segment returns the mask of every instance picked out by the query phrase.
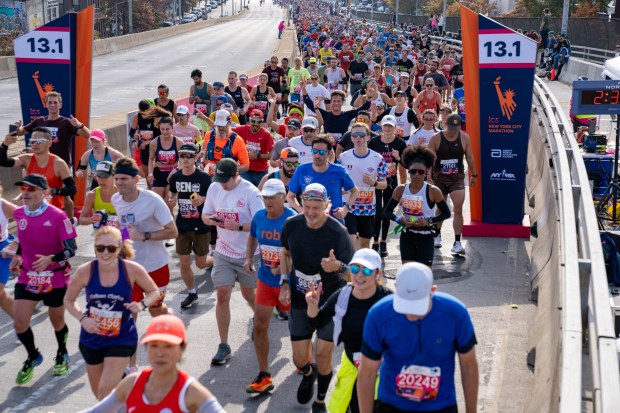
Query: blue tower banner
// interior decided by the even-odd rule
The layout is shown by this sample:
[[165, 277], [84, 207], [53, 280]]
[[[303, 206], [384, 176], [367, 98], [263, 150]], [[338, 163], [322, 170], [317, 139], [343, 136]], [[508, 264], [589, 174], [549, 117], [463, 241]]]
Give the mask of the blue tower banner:
[[75, 39], [76, 13], [69, 13], [14, 40], [15, 57], [21, 101], [23, 123], [27, 124], [34, 120], [47, 114], [45, 107], [45, 97], [48, 92], [55, 91], [61, 93], [63, 100], [63, 104], [60, 115], [68, 117], [75, 112], [75, 102], [73, 98], [75, 94]]
[[521, 224], [524, 214], [525, 177], [536, 55], [536, 42], [484, 16], [479, 15], [479, 85], [480, 107], [480, 144], [481, 160], [480, 179], [482, 183], [482, 222], [494, 224]]

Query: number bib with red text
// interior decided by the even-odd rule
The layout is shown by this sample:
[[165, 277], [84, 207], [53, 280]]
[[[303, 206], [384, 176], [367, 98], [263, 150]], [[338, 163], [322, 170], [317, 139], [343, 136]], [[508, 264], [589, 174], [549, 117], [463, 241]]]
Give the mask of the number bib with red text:
[[37, 294], [43, 294], [50, 293], [53, 288], [52, 283], [53, 271], [44, 271], [40, 272], [32, 271], [27, 271], [27, 284], [25, 288], [29, 292]]
[[372, 188], [360, 188], [358, 194], [358, 195], [355, 201], [355, 205], [372, 205], [374, 200], [375, 190]]
[[114, 337], [119, 335], [121, 326], [122, 312], [120, 311], [113, 311], [103, 310], [92, 306], [89, 311], [89, 317], [96, 321], [98, 328], [98, 332], [95, 334], [110, 337]]
[[407, 367], [403, 367], [400, 373], [396, 377], [396, 390], [397, 394], [403, 397], [417, 402], [431, 400], [436, 400], [440, 385], [441, 375], [441, 371], [440, 367], [431, 367], [411, 365]]
[[200, 214], [199, 213], [198, 208], [193, 205], [191, 200], [187, 199], [178, 199], [178, 212], [181, 217], [185, 219], [189, 219], [200, 218]]
[[197, 103], [195, 106], [196, 111], [200, 112], [204, 114], [206, 114], [207, 110], [207, 105], [203, 103]]
[[260, 250], [262, 261], [264, 266], [270, 270], [275, 276], [280, 274], [279, 268], [282, 254], [282, 247], [273, 246], [265, 245], [261, 245]]
[[227, 220], [232, 220], [238, 223], [239, 221], [239, 213], [235, 210], [237, 209], [217, 209], [216, 212], [216, 216], [223, 222]]
[[401, 203], [403, 214], [407, 216], [423, 216], [423, 197], [419, 196], [413, 196], [409, 198], [401, 198]]

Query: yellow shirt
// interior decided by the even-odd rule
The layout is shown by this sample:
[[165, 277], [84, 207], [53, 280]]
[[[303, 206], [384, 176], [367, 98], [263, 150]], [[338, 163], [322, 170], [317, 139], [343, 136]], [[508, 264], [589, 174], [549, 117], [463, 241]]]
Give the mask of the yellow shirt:
[[330, 49], [325, 50], [325, 48], [321, 48], [320, 50], [319, 48], [320, 59], [320, 63], [322, 64], [326, 64], [325, 57], [329, 56], [329, 57], [333, 56], [332, 50]]

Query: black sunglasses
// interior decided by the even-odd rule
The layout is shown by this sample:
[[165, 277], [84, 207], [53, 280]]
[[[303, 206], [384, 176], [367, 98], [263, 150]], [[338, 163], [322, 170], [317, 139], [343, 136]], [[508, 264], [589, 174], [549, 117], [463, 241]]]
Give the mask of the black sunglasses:
[[108, 245], [95, 245], [95, 248], [96, 252], [101, 253], [102, 253], [107, 249], [108, 252], [111, 253], [115, 253], [118, 249], [122, 248], [120, 246]]

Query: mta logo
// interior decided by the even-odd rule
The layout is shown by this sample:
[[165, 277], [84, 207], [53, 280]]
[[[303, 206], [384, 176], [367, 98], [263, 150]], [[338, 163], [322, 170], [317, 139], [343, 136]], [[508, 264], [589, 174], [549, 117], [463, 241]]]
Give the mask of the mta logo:
[[507, 88], [503, 93], [500, 87], [501, 76], [496, 78], [496, 79], [493, 83], [495, 86], [501, 110], [502, 110], [502, 115], [506, 117], [510, 120], [517, 106], [516, 102], [514, 101], [514, 97], [517, 93], [512, 90]]

